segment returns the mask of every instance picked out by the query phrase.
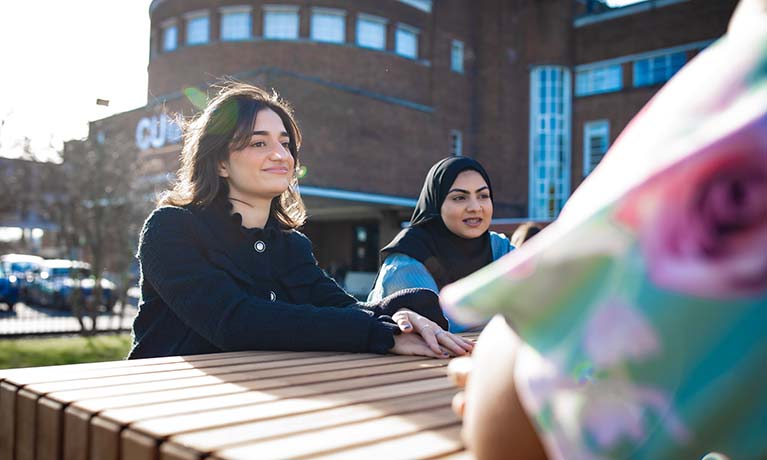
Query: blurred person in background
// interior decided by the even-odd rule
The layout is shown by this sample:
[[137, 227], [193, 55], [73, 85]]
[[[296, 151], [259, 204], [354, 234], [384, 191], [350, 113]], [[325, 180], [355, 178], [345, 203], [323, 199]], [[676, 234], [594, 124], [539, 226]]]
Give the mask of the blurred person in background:
[[527, 222], [517, 227], [513, 233], [510, 240], [512, 245], [515, 247], [520, 247], [523, 243], [527, 241], [541, 231], [541, 228], [532, 222]]

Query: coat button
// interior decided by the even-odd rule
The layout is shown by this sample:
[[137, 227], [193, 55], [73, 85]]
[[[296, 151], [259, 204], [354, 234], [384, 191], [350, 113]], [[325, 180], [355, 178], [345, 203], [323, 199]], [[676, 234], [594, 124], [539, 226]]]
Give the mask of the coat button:
[[254, 248], [257, 252], [261, 253], [265, 251], [266, 247], [266, 245], [263, 241], [259, 240], [254, 243]]
[[269, 293], [270, 299], [272, 302], [276, 301], [276, 293], [274, 291], [270, 291]]

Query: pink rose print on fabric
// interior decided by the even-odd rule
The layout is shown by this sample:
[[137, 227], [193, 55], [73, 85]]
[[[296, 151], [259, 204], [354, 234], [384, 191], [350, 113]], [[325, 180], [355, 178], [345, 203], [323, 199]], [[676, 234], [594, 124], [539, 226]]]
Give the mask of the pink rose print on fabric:
[[650, 413], [658, 414], [661, 418], [661, 423], [666, 431], [681, 445], [690, 442], [691, 434], [673, 411], [668, 398], [663, 392], [650, 387], [633, 385], [629, 382], [620, 382], [616, 381], [592, 390], [600, 393], [590, 398], [584, 406], [583, 420], [587, 432], [591, 434], [600, 448], [609, 448], [624, 440], [628, 439], [637, 444], [641, 443], [647, 436], [652, 427], [648, 426], [646, 416]]
[[[627, 377], [614, 375], [606, 379], [596, 379], [585, 384], [576, 382], [559, 363], [561, 356], [556, 352], [544, 357], [528, 346], [522, 345], [519, 350], [515, 370], [517, 387], [529, 413], [536, 414], [536, 421], [549, 448], [547, 452], [552, 460], [600, 460], [606, 458], [598, 454], [606, 454], [626, 442], [639, 446], [653, 432], [660, 428], [680, 445], [688, 444], [692, 439], [692, 435], [673, 408], [670, 395], [663, 389], [630, 381]], [[596, 443], [594, 452], [582, 441], [588, 437]], [[551, 410], [550, 420], [541, 416], [547, 407]], [[657, 426], [650, 421], [656, 419]]]
[[640, 243], [651, 279], [661, 287], [704, 298], [722, 299], [750, 297], [767, 291], [767, 116], [763, 116], [744, 128], [722, 139], [653, 179], [627, 198], [626, 204], [618, 210], [618, 219], [639, 230]]
[[638, 361], [658, 353], [660, 346], [657, 334], [641, 312], [619, 299], [613, 299], [599, 306], [587, 323], [584, 338], [584, 349], [597, 368], [605, 368], [631, 360]]

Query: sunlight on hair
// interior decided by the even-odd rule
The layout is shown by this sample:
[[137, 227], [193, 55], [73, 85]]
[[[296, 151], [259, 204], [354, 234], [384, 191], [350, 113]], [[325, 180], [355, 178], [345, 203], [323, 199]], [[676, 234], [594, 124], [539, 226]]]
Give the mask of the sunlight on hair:
[[196, 109], [203, 110], [207, 106], [208, 102], [207, 95], [196, 87], [185, 87], [182, 91], [186, 97], [192, 104]]

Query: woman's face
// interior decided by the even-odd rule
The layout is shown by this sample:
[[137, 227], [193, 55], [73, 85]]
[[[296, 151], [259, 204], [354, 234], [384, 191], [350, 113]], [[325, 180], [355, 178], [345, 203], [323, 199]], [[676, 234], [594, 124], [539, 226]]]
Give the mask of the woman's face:
[[447, 228], [453, 233], [460, 237], [468, 239], [479, 237], [488, 230], [492, 216], [493, 206], [488, 186], [481, 174], [473, 170], [467, 170], [458, 174], [447, 195], [441, 207], [441, 216]]
[[244, 149], [230, 151], [228, 160], [221, 163], [219, 170], [219, 175], [227, 179], [230, 190], [230, 197], [238, 198], [248, 202], [263, 199], [269, 200], [283, 193], [288, 187], [293, 176], [295, 163], [289, 149], [290, 138], [280, 117], [272, 109], [264, 109], [257, 113], [250, 142]]

